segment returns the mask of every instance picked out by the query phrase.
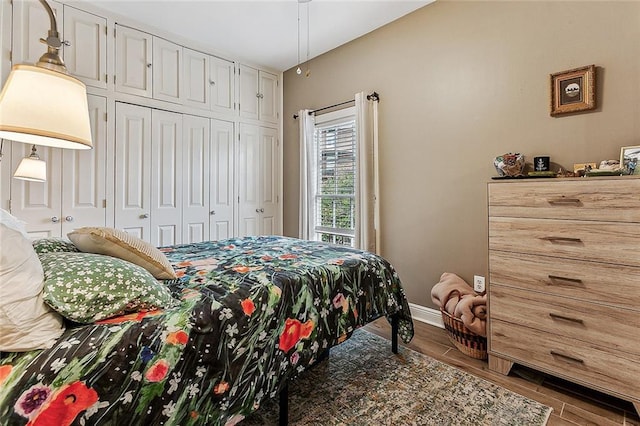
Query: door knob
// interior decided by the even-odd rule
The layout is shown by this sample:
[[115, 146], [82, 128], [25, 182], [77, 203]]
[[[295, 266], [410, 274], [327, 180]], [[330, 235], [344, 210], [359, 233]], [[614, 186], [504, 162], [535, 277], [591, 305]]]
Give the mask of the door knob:
[[148, 63], [146, 66], [148, 67], [146, 68], [151, 68], [152, 67], [152, 63]]
[[56, 223], [58, 223], [60, 221], [59, 217], [55, 216], [54, 215], [51, 219], [51, 222]]
[[149, 218], [149, 214], [147, 213], [143, 213], [145, 214], [141, 214], [139, 217], [139, 218], [144, 219]]
[[210, 213], [210, 215], [215, 215], [215, 210], [211, 210]]
[[257, 208], [256, 211], [256, 213], [260, 213], [260, 209]]
[[67, 222], [71, 222], [75, 219], [71, 216], [66, 216], [65, 219]]
[[260, 212], [263, 213], [264, 213], [264, 208], [260, 208]]
[[209, 81], [210, 85], [215, 85], [215, 81], [211, 80]]

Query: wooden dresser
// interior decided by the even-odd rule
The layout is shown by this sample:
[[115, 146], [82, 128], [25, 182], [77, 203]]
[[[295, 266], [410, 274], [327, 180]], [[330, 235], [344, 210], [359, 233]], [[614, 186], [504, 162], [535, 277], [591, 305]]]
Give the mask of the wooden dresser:
[[493, 182], [488, 184], [489, 222], [489, 368], [507, 375], [515, 362], [633, 402], [636, 409], [640, 414], [640, 180], [633, 177], [608, 178], [534, 179]]

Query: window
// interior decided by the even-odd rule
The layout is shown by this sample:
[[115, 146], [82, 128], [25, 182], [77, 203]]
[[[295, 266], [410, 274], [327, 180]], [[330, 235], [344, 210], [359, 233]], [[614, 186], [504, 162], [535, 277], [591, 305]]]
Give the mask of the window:
[[356, 148], [356, 131], [355, 112], [354, 108], [348, 108], [340, 111], [317, 116], [314, 132], [314, 145], [316, 150], [317, 168], [315, 199], [315, 221], [314, 228], [317, 240], [354, 247], [355, 243], [356, 217], [356, 187], [357, 171]]

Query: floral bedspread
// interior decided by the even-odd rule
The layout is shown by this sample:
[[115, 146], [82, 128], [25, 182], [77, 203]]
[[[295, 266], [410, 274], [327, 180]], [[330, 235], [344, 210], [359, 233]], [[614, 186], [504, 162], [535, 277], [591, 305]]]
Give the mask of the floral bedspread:
[[283, 237], [268, 236], [226, 240], [162, 248], [180, 278], [166, 283], [175, 297], [181, 300], [179, 306], [171, 309], [125, 315], [89, 325], [70, 327], [51, 349], [20, 354], [4, 354], [0, 360], [0, 424], [7, 425], [214, 425], [234, 424], [259, 407], [263, 400], [275, 397], [287, 379], [294, 377], [314, 362], [324, 350], [345, 340], [356, 328], [382, 316], [400, 315], [400, 337], [407, 342], [413, 337], [413, 327], [407, 302], [396, 272], [388, 262], [376, 255], [347, 248]]

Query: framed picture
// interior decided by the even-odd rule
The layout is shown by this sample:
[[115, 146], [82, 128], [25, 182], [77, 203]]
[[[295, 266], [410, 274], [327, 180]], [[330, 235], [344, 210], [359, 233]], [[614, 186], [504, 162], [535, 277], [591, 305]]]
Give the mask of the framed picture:
[[595, 81], [596, 83], [595, 64], [583, 67], [565, 71], [550, 75], [551, 104], [550, 113], [551, 116], [594, 109], [596, 106]]
[[621, 148], [620, 165], [625, 175], [640, 175], [640, 167], [638, 167], [640, 162], [640, 146], [630, 146]]

